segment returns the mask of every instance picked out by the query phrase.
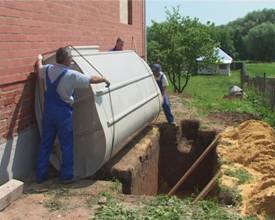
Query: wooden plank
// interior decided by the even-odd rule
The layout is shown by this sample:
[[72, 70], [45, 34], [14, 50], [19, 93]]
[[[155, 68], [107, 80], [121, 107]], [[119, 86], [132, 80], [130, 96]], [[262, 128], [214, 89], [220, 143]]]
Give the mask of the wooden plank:
[[0, 211], [2, 211], [4, 209], [14, 201], [18, 198], [19, 198], [22, 193], [23, 193], [23, 189], [24, 183], [18, 180], [12, 179], [5, 183], [4, 185], [0, 186]]
[[176, 191], [183, 183], [192, 173], [195, 169], [207, 155], [216, 145], [218, 140], [220, 139], [220, 135], [217, 135], [216, 137], [211, 143], [198, 158], [187, 171], [177, 183], [169, 192], [168, 194], [169, 196], [173, 195]]
[[222, 172], [220, 170], [211, 180], [204, 188], [201, 192], [195, 199], [192, 203], [194, 204], [198, 201], [204, 198], [205, 198], [206, 195], [212, 190], [215, 185], [217, 180], [220, 176]]

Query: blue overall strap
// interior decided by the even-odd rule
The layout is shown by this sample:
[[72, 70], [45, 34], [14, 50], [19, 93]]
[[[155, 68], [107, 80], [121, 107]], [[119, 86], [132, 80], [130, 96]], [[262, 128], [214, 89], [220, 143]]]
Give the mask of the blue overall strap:
[[46, 79], [49, 79], [48, 74], [49, 67], [52, 65], [48, 65], [46, 68]]
[[48, 74], [49, 68], [53, 65], [48, 65], [46, 68], [46, 80], [44, 81], [46, 81], [45, 85], [46, 83], [46, 89], [47, 87], [48, 82], [50, 82], [50, 80]]
[[73, 142], [72, 111], [72, 107], [61, 98], [57, 91], [58, 84], [61, 79], [66, 73], [68, 69], [62, 69], [62, 72], [52, 84], [49, 77], [49, 66], [46, 69], [46, 77], [47, 89], [44, 95], [44, 103], [42, 135], [42, 139], [39, 154], [37, 165], [37, 178], [38, 182], [42, 182], [47, 178], [49, 158], [52, 151], [52, 147], [57, 134], [58, 135], [60, 146], [61, 144], [62, 158], [62, 164], [60, 170], [60, 178], [64, 180], [72, 179], [73, 175]]
[[[69, 69], [65, 68], [55, 81], [51, 84], [54, 84], [56, 87], [59, 83], [59, 82], [64, 75], [65, 75], [68, 70]], [[48, 74], [49, 68], [51, 65], [48, 65], [46, 69], [46, 81], [47, 83], [51, 83], [49, 76], [49, 72]]]
[[62, 72], [57, 78], [54, 82], [51, 82], [49, 76], [49, 69], [46, 70], [46, 88], [47, 88], [45, 92], [45, 104], [47, 104], [48, 105], [50, 103], [54, 105], [71, 107], [70, 105], [63, 100], [62, 99], [58, 93], [57, 91], [58, 85], [61, 79], [66, 73], [69, 70], [66, 68], [62, 70]]
[[55, 81], [52, 83], [57, 86], [58, 86], [59, 83], [61, 79], [66, 73], [68, 70], [69, 69], [65, 68]]
[[[157, 83], [161, 92], [162, 93], [163, 93], [163, 83], [162, 85], [163, 74], [161, 75], [159, 80], [157, 80]], [[164, 94], [162, 94], [162, 95], [163, 95]]]
[[163, 76], [165, 75], [161, 74], [160, 78], [160, 82], [163, 89], [163, 81], [162, 83], [163, 79]]

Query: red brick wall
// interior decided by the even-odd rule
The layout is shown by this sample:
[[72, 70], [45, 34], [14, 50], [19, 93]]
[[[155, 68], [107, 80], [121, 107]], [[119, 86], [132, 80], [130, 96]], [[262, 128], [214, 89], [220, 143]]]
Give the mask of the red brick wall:
[[[143, 0], [133, 0], [133, 24], [129, 25], [120, 23], [120, 9], [119, 0], [106, 0], [50, 1], [17, 1], [0, 1], [0, 106], [0, 142], [13, 135], [35, 124], [34, 107], [34, 94], [35, 74], [31, 74], [37, 54], [52, 50], [62, 46], [70, 44], [75, 45], [99, 45], [101, 50], [107, 50], [113, 47], [117, 36], [121, 37], [125, 42], [124, 49], [131, 49], [135, 45], [137, 51], [140, 56], [144, 56], [144, 45]], [[133, 45], [132, 37], [134, 37], [134, 43]]]

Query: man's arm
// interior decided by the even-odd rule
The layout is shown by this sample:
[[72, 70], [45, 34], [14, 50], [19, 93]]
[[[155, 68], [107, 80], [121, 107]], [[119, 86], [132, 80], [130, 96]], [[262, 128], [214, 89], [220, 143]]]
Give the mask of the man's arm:
[[163, 90], [162, 95], [167, 95], [166, 90], [167, 92], [166, 88], [168, 87], [164, 86], [163, 85]]
[[88, 76], [81, 73], [77, 71], [72, 71], [73, 83], [75, 89], [78, 88], [89, 88], [89, 85], [92, 84], [96, 84], [105, 82], [107, 85], [108, 87], [110, 83], [109, 82], [106, 78], [97, 76]]
[[169, 84], [166, 76], [163, 72], [162, 84], [163, 88], [163, 94], [161, 95], [167, 95], [167, 87]]
[[92, 76], [90, 79], [90, 83], [92, 84], [96, 84], [104, 82], [105, 82], [109, 87], [110, 83], [106, 78], [97, 76]]

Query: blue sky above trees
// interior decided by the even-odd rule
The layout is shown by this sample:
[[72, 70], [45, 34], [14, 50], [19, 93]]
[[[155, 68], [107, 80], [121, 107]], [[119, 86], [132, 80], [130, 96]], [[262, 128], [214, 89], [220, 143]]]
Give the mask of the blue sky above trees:
[[257, 10], [261, 10], [265, 8], [271, 8], [275, 9], [275, 0], [146, 0], [146, 20], [147, 26], [151, 26], [151, 19], [157, 22], [161, 22], [166, 19], [165, 8], [166, 7], [170, 9], [179, 5], [181, 13], [185, 16], [196, 17], [202, 22], [205, 23], [208, 21], [214, 22], [216, 25], [225, 24], [238, 18], [243, 17], [249, 12]]

